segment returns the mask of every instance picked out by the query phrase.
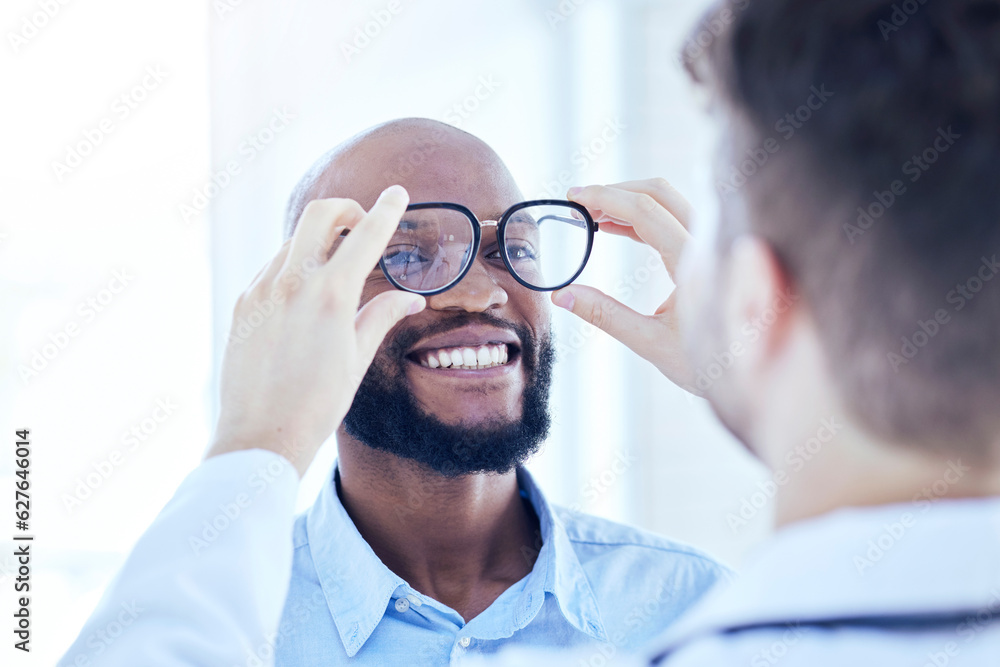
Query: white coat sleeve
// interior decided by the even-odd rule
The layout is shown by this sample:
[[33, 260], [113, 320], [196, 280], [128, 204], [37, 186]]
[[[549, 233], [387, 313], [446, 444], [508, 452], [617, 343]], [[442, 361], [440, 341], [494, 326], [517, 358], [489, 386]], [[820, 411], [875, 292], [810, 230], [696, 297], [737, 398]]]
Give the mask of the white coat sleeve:
[[169, 667], [200, 665], [219, 667], [272, 664], [273, 645], [289, 585], [293, 553], [292, 532], [299, 475], [286, 459], [272, 452], [258, 449], [228, 453], [207, 459], [184, 479], [177, 491], [137, 543], [71, 647], [59, 663], [60, 667], [120, 666]]

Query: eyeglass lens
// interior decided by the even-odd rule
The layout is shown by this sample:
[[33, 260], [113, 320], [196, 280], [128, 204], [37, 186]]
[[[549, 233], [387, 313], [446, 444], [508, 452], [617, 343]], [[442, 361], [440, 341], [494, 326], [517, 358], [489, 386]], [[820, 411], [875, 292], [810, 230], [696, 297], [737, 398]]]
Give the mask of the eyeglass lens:
[[[404, 288], [420, 292], [431, 292], [448, 286], [460, 276], [474, 259], [472, 252], [475, 237], [474, 222], [462, 212], [445, 208], [427, 208], [406, 212], [383, 255], [383, 263], [391, 278]], [[550, 289], [563, 285], [573, 278], [585, 262], [590, 236], [588, 225], [577, 210], [568, 206], [547, 204], [529, 206], [516, 211], [509, 217], [504, 230], [504, 249], [513, 271], [520, 280], [538, 289]]]

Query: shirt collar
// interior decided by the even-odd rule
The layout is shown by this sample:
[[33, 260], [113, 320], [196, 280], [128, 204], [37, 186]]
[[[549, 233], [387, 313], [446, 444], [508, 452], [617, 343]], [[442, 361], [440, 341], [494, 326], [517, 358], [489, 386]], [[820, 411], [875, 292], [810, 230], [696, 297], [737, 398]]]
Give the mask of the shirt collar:
[[[580, 631], [599, 641], [609, 641], [600, 613], [595, 596], [586, 574], [567, 533], [564, 521], [547, 501], [531, 474], [525, 468], [519, 468], [517, 472], [519, 486], [532, 505], [539, 519], [539, 528], [542, 539], [542, 545], [526, 586], [524, 595], [538, 590], [550, 593], [555, 597], [561, 612], [568, 622]], [[543, 596], [535, 595], [536, 601], [531, 607], [531, 618], [541, 607]]]
[[[382, 619], [397, 589], [408, 587], [407, 582], [386, 567], [359, 533], [339, 499], [334, 479], [339, 473], [335, 466], [330, 482], [325, 484], [306, 517], [310, 553], [330, 611], [348, 656], [353, 657], [362, 647]], [[573, 627], [599, 641], [609, 641], [595, 596], [561, 519], [549, 504], [528, 471], [520, 467], [517, 472], [518, 485], [537, 513], [542, 543], [532, 570], [526, 579], [507, 622], [476, 628], [477, 635], [484, 639], [498, 639], [508, 637], [527, 625], [540, 611], [547, 593], [553, 595], [563, 616]]]
[[665, 644], [676, 644], [695, 636], [730, 628], [763, 623], [787, 624], [862, 616], [887, 616], [964, 611], [1000, 607], [1000, 498], [920, 501], [867, 508], [846, 508], [783, 528], [750, 558], [739, 580], [710, 594], [665, 635]]
[[310, 553], [330, 611], [348, 656], [353, 657], [364, 644], [382, 618], [393, 593], [406, 582], [386, 567], [359, 533], [339, 499], [335, 479], [340, 474], [336, 466], [329, 482], [325, 484], [307, 516], [307, 530]]

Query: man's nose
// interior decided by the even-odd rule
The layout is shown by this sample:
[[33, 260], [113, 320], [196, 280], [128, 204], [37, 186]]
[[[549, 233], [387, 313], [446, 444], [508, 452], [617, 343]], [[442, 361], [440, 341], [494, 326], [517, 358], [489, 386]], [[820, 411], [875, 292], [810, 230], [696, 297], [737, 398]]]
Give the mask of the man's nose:
[[489, 267], [480, 259], [476, 259], [466, 275], [457, 285], [442, 293], [427, 298], [427, 304], [429, 308], [437, 310], [463, 310], [469, 312], [482, 312], [505, 305], [508, 300], [508, 295], [505, 289], [499, 285]]

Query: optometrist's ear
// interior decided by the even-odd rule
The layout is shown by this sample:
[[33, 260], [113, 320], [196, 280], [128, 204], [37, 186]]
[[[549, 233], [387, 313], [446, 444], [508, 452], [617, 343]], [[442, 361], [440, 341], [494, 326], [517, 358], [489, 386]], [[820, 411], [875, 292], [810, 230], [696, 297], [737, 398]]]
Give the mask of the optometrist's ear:
[[771, 245], [759, 236], [746, 234], [735, 239], [725, 259], [721, 262], [725, 275], [722, 291], [719, 295], [726, 340], [743, 341], [748, 340], [747, 331], [751, 333], [744, 360], [753, 365], [765, 364], [780, 354], [787, 341], [798, 305], [799, 298], [794, 284]]

